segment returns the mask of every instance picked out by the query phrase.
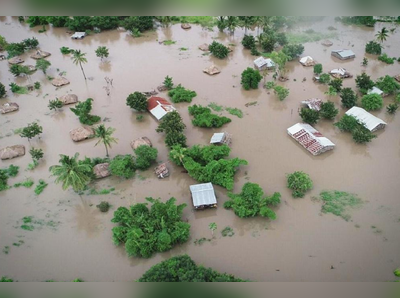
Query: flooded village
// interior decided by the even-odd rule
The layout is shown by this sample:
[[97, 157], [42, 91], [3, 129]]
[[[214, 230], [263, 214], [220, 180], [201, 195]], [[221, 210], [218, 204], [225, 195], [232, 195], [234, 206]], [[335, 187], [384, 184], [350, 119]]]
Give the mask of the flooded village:
[[[35, 38], [39, 43], [11, 58], [4, 46], [0, 63], [0, 82], [5, 86], [6, 94], [0, 101], [0, 150], [3, 157], [0, 163], [6, 185], [0, 192], [0, 275], [22, 282], [41, 281], [71, 281], [78, 278], [84, 281], [137, 281], [153, 266], [176, 256], [187, 255], [197, 264], [244, 280], [261, 281], [392, 281], [397, 278], [393, 273], [400, 265], [400, 185], [400, 115], [396, 112], [400, 89], [395, 78], [400, 75], [400, 31], [398, 23], [377, 21], [373, 26], [346, 23], [334, 17], [295, 19], [280, 26], [269, 20], [283, 41], [274, 43], [270, 52], [257, 44], [248, 49], [241, 44], [246, 35], [258, 36], [264, 30], [255, 25], [239, 25], [219, 30], [215, 21], [208, 25], [154, 18], [154, 28], [135, 33], [120, 26], [116, 29], [86, 32], [46, 24], [33, 26], [17, 17], [0, 17], [0, 34], [9, 44]], [[146, 202], [161, 214], [163, 203], [145, 201], [150, 197], [168, 205], [168, 218], [177, 220], [166, 228], [165, 218], [152, 218], [154, 228], [133, 228], [147, 212], [141, 204]], [[82, 168], [83, 189], [61, 175], [60, 154], [72, 158], [78, 152], [77, 160], [89, 159], [86, 164], [64, 159], [65, 165]], [[15, 75], [10, 70], [13, 65], [37, 66], [42, 59], [51, 62], [48, 66], [25, 75]], [[282, 63], [282, 45], [300, 44], [305, 48]], [[136, 246], [134, 239], [144, 239], [155, 227], [160, 231], [149, 249]], [[43, 131], [30, 139], [23, 137], [23, 129], [34, 122]], [[342, 99], [345, 88], [357, 93], [357, 102], [344, 107]], [[381, 46], [381, 55], [366, 53], [366, 44], [372, 40]], [[360, 82], [364, 72], [373, 83], [368, 90], [360, 90]], [[126, 103], [129, 97], [135, 103], [145, 96], [145, 107], [133, 109]], [[27, 89], [24, 95], [10, 89], [12, 83]], [[32, 159], [32, 148], [44, 153], [42, 158]], [[109, 55], [95, 55], [99, 47], [107, 47]], [[396, 57], [390, 65], [379, 58], [385, 53], [387, 58]], [[390, 87], [381, 89], [380, 78], [388, 80]], [[48, 103], [57, 99], [63, 101], [51, 110]], [[356, 119], [352, 127], [340, 119]], [[227, 52], [222, 59], [215, 57], [227, 47]], [[87, 174], [89, 165], [91, 174], [95, 162], [95, 178]], [[384, 27], [387, 32], [385, 38], [378, 39]], [[316, 64], [322, 64], [322, 71], [315, 73]], [[323, 81], [327, 74], [332, 84]], [[296, 171], [307, 175], [291, 176]], [[209, 53], [211, 43], [217, 49]], [[103, 124], [109, 132], [98, 129]], [[167, 117], [174, 125], [168, 128]], [[80, 114], [80, 108], [91, 113]], [[248, 82], [242, 74], [246, 70]]]

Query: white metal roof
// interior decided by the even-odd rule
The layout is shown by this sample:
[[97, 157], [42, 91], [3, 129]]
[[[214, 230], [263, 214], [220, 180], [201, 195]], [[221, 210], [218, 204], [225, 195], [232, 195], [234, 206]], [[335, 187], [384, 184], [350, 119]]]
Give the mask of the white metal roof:
[[211, 183], [204, 183], [202, 184], [190, 185], [190, 189], [192, 196], [193, 204], [195, 207], [205, 205], [210, 205], [217, 204], [217, 202], [213, 186]]
[[346, 69], [342, 68], [336, 68], [338, 69], [334, 69], [329, 72], [332, 74], [338, 74], [342, 76], [344, 76], [346, 73], [347, 72]]
[[354, 117], [355, 118], [365, 126], [368, 130], [372, 131], [376, 130], [379, 125], [384, 124], [382, 125], [386, 125], [388, 124], [379, 118], [369, 113], [365, 110], [361, 108], [357, 107], [354, 107], [352, 108], [346, 112], [346, 114]]
[[254, 59], [254, 64], [259, 68], [260, 68], [265, 66], [269, 68], [274, 67], [275, 67], [275, 63], [269, 58], [260, 57], [255, 60]]
[[310, 56], [306, 56], [304, 57], [303, 57], [299, 60], [301, 64], [305, 65], [309, 63], [314, 62], [313, 58]]
[[86, 34], [85, 32], [76, 32], [70, 37], [75, 38], [81, 38], [87, 35]]
[[156, 107], [151, 110], [150, 111], [151, 114], [155, 117], [156, 117], [157, 120], [159, 120], [167, 114], [167, 112], [161, 105], [157, 105]]
[[226, 133], [214, 133], [210, 141], [211, 144], [217, 143], [221, 143], [223, 141], [225, 134]]
[[380, 89], [374, 86], [369, 92], [368, 90], [368, 94], [374, 94], [383, 95], [384, 92]]
[[320, 111], [321, 109], [322, 100], [318, 98], [311, 98], [300, 102], [304, 105], [309, 106], [307, 107], [313, 110]]
[[349, 57], [355, 57], [355, 53], [351, 50], [346, 49], [342, 49], [340, 50], [333, 50], [332, 53], [336, 53], [340, 56], [344, 58]]

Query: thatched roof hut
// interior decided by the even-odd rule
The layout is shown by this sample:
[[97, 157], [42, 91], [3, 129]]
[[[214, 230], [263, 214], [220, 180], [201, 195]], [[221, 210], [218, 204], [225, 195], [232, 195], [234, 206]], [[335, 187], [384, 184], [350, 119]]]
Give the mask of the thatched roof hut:
[[36, 54], [31, 55], [31, 58], [36, 59], [40, 59], [45, 58], [51, 55], [49, 52], [41, 51], [42, 50], [38, 50], [34, 53]]
[[170, 175], [169, 172], [168, 168], [166, 167], [166, 163], [162, 163], [154, 169], [155, 173], [156, 174], [158, 178], [162, 179], [168, 177]]
[[16, 56], [18, 57], [16, 57], [11, 58], [7, 61], [11, 64], [19, 64], [24, 62], [24, 60], [20, 57]]
[[209, 51], [209, 45], [206, 43], [203, 44], [197, 47], [201, 50], [204, 51]]
[[0, 106], [0, 111], [3, 115], [4, 114], [12, 112], [19, 110], [19, 105], [16, 103], [5, 103], [5, 104]]
[[314, 59], [310, 56], [304, 56], [306, 57], [302, 57], [299, 61], [302, 65], [307, 67], [312, 66], [316, 65], [315, 64], [315, 63]]
[[163, 92], [168, 90], [168, 89], [165, 85], [161, 85], [157, 87], [157, 89], [159, 92]]
[[4, 160], [13, 158], [25, 155], [25, 147], [22, 145], [13, 145], [15, 146], [10, 146], [0, 149], [0, 159]]
[[103, 178], [107, 177], [111, 175], [111, 173], [109, 169], [109, 163], [100, 163], [102, 164], [98, 164], [93, 167], [93, 171], [97, 179]]
[[329, 40], [323, 40], [325, 41], [321, 42], [321, 44], [328, 47], [333, 45], [333, 42]]
[[63, 104], [64, 105], [74, 104], [78, 102], [78, 99], [77, 95], [73, 94], [68, 94], [64, 95], [58, 98]]
[[181, 26], [182, 29], [191, 29], [191, 25], [188, 23], [182, 23]]
[[95, 133], [93, 128], [89, 127], [85, 126], [87, 127], [81, 127], [74, 129], [70, 131], [70, 135], [71, 139], [75, 142], [78, 142], [93, 137]]
[[145, 145], [151, 147], [152, 147], [152, 144], [150, 140], [146, 137], [140, 137], [140, 138], [133, 140], [130, 144], [132, 149], [135, 150], [140, 146]]
[[51, 84], [57, 87], [58, 87], [69, 84], [70, 82], [64, 77], [58, 77], [54, 78], [51, 82]]
[[217, 74], [221, 72], [219, 68], [214, 65], [212, 65], [208, 67], [203, 70], [203, 72], [209, 74], [209, 75], [213, 75]]

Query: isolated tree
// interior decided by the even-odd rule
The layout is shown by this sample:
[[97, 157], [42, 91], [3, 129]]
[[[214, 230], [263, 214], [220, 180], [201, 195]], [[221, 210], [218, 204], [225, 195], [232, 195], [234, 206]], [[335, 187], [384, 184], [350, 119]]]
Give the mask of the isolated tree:
[[222, 44], [217, 42], [214, 40], [209, 46], [209, 50], [211, 54], [220, 59], [226, 58], [228, 56], [229, 50], [227, 47]]
[[371, 54], [377, 55], [381, 55], [382, 51], [382, 45], [374, 41], [371, 41], [366, 44], [365, 49], [366, 53]]
[[209, 224], [209, 229], [211, 230], [212, 236], [213, 238], [214, 236], [214, 232], [217, 228], [217, 224], [214, 222], [213, 222]]
[[44, 154], [42, 149], [36, 149], [33, 147], [32, 147], [29, 152], [31, 156], [34, 161], [38, 161], [39, 159], [43, 158]]
[[254, 89], [258, 89], [258, 85], [262, 78], [262, 77], [259, 71], [252, 68], [248, 68], [242, 72], [241, 79], [241, 83], [244, 89], [247, 90]]
[[255, 47], [255, 40], [254, 36], [250, 35], [245, 35], [242, 40], [242, 45], [247, 49], [251, 49]]
[[70, 58], [72, 59], [74, 64], [77, 65], [79, 65], [81, 69], [84, 76], [85, 80], [87, 79], [83, 68], [82, 65], [82, 63], [87, 63], [87, 59], [85, 57], [86, 53], [81, 52], [81, 50], [76, 50], [73, 52], [73, 56]]
[[6, 96], [6, 89], [4, 85], [0, 82], [0, 98], [2, 98]]
[[238, 17], [234, 16], [227, 16], [226, 21], [226, 23], [227, 27], [231, 34], [233, 34], [235, 30], [238, 25]]
[[49, 100], [48, 108], [51, 110], [53, 110], [57, 111], [57, 109], [59, 109], [63, 107], [63, 102], [61, 101], [57, 98], [54, 100]]
[[359, 89], [361, 93], [366, 94], [375, 84], [371, 79], [366, 73], [362, 73], [362, 74], [357, 76], [355, 80], [356, 84], [356, 85]]
[[339, 78], [336, 78], [330, 81], [329, 86], [333, 86], [332, 87], [336, 92], [340, 92], [342, 87], [343, 80]]
[[279, 51], [280, 52], [273, 51], [270, 55], [269, 57], [278, 65], [277, 74], [278, 72], [279, 77], [283, 77], [285, 75], [286, 71], [286, 62], [291, 58], [284, 53], [285, 52]]
[[143, 112], [147, 110], [147, 98], [143, 93], [139, 92], [134, 92], [127, 97], [126, 104], [131, 108], [136, 110], [140, 112]]
[[399, 107], [400, 106], [396, 103], [393, 103], [389, 104], [386, 108], [388, 113], [391, 114], [395, 114], [396, 112]]
[[95, 145], [96, 147], [99, 143], [103, 143], [105, 147], [106, 151], [106, 156], [109, 157], [108, 148], [111, 148], [111, 143], [117, 143], [118, 140], [116, 138], [112, 137], [112, 135], [115, 130], [115, 129], [110, 127], [108, 128], [105, 127], [104, 124], [102, 124], [100, 125], [94, 129], [95, 131], [95, 137], [99, 138], [99, 140]]
[[343, 88], [340, 93], [341, 100], [343, 107], [347, 108], [351, 108], [356, 105], [357, 100], [357, 96], [355, 92], [350, 88]]
[[41, 58], [36, 61], [36, 68], [42, 70], [45, 75], [48, 68], [51, 64], [48, 60]]
[[217, 26], [221, 33], [227, 26], [226, 21], [226, 20], [225, 16], [218, 16], [217, 19]]
[[173, 82], [172, 77], [169, 77], [168, 74], [165, 78], [163, 83], [165, 87], [169, 90], [171, 90], [172, 89], [174, 85]]
[[134, 150], [136, 156], [135, 163], [137, 169], [144, 170], [148, 169], [151, 165], [152, 163], [156, 161], [157, 157], [158, 151], [156, 148], [145, 145], [140, 146]]
[[105, 46], [99, 46], [95, 51], [97, 57], [101, 58], [101, 59], [103, 62], [103, 58], [108, 58], [109, 54], [109, 51], [107, 47]]
[[14, 64], [9, 69], [9, 70], [15, 77], [23, 75], [29, 75], [32, 71], [28, 68], [30, 67], [22, 65]]
[[387, 40], [388, 34], [388, 29], [387, 31], [386, 27], [383, 27], [380, 32], [379, 30], [378, 33], [375, 35], [377, 40], [381, 43], [382, 43]]
[[329, 101], [325, 102], [324, 101], [321, 105], [320, 115], [321, 117], [326, 119], [331, 120], [335, 118], [339, 112], [339, 110], [335, 108], [335, 106], [333, 102]]
[[381, 96], [378, 94], [366, 94], [368, 95], [364, 95], [361, 99], [361, 103], [362, 107], [368, 111], [381, 109], [383, 105], [383, 100]]
[[78, 160], [79, 154], [75, 153], [73, 157], [66, 156], [61, 154], [59, 161], [60, 165], [54, 165], [49, 168], [50, 171], [53, 176], [57, 176], [56, 177], [55, 183], [62, 183], [63, 190], [65, 190], [69, 187], [72, 187], [74, 191], [82, 191], [91, 180], [92, 166], [89, 164], [83, 163], [79, 163]]
[[304, 122], [312, 125], [313, 124], [317, 123], [320, 117], [320, 116], [318, 111], [307, 108], [301, 108], [301, 110], [299, 114], [303, 121]]
[[313, 187], [313, 183], [309, 175], [301, 171], [297, 171], [293, 173], [288, 175], [287, 176], [287, 187], [292, 190], [292, 196], [295, 198], [300, 198], [304, 197], [305, 193]]
[[24, 138], [28, 138], [28, 141], [34, 137], [42, 133], [43, 132], [43, 128], [35, 122], [28, 124], [28, 126], [23, 128], [21, 133], [20, 134], [21, 137]]
[[322, 64], [317, 64], [315, 65], [314, 66], [314, 73], [318, 75], [322, 73], [323, 69]]
[[277, 85], [273, 87], [274, 91], [274, 92], [278, 97], [281, 101], [285, 99], [289, 94], [289, 89], [282, 86]]

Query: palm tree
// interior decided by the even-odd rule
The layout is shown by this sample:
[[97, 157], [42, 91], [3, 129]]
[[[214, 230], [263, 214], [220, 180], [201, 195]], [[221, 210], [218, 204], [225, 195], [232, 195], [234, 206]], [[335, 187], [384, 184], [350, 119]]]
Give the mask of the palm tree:
[[387, 40], [388, 34], [388, 29], [387, 31], [386, 27], [383, 27], [381, 31], [377, 31], [379, 32], [375, 35], [377, 39], [380, 43], [382, 43]]
[[108, 147], [112, 148], [111, 147], [111, 144], [112, 142], [117, 143], [117, 139], [112, 137], [112, 135], [115, 130], [115, 129], [110, 127], [108, 128], [107, 128], [102, 124], [95, 128], [95, 137], [96, 137], [100, 138], [98, 142], [94, 145], [96, 146], [100, 143], [102, 142], [105, 146], [106, 151], [106, 155], [107, 157], [109, 156], [108, 151]]
[[238, 23], [238, 18], [235, 16], [228, 16], [226, 20], [227, 27], [231, 33], [232, 34], [234, 34], [235, 28], [237, 27]]
[[76, 50], [74, 51], [73, 52], [73, 56], [70, 58], [72, 59], [74, 64], [77, 65], [79, 64], [83, 73], [85, 79], [86, 81], [86, 77], [82, 66], [82, 63], [87, 63], [87, 59], [84, 57], [86, 54], [87, 53], [82, 53], [81, 50]]
[[91, 180], [90, 173], [92, 173], [92, 169], [91, 165], [87, 164], [80, 164], [78, 161], [79, 153], [74, 153], [76, 154], [72, 157], [60, 154], [60, 158], [61, 157], [59, 161], [60, 165], [52, 165], [49, 169], [53, 176], [57, 176], [55, 183], [62, 183], [63, 190], [65, 190], [69, 187], [72, 187], [74, 191], [82, 191], [85, 187]]

